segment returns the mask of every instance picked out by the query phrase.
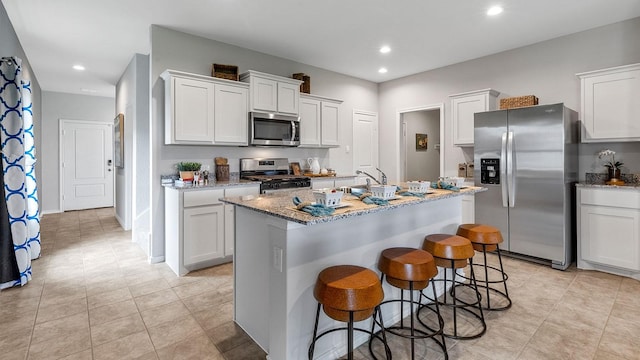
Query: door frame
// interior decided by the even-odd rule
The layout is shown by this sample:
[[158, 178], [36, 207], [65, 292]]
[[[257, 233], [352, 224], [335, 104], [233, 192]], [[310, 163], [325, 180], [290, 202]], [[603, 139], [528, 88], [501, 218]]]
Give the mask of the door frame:
[[444, 131], [444, 103], [437, 103], [435, 104], [418, 106], [414, 107], [398, 109], [396, 112], [396, 120], [395, 124], [396, 138], [399, 139], [399, 145], [396, 149], [396, 163], [398, 164], [397, 168], [396, 179], [406, 181], [405, 177], [406, 173], [406, 156], [405, 152], [406, 146], [406, 134], [403, 134], [404, 129], [402, 124], [403, 120], [403, 115], [407, 113], [420, 111], [439, 110], [440, 141], [439, 146], [439, 172], [442, 177], [444, 173], [444, 144], [445, 140]]
[[[113, 136], [113, 123], [111, 122], [94, 121], [82, 120], [72, 120], [59, 118], [59, 135], [58, 139], [59, 149], [58, 157], [59, 161], [58, 167], [59, 177], [59, 197], [60, 211], [63, 212], [65, 211], [64, 200], [64, 170], [62, 165], [63, 163], [63, 155], [64, 143], [63, 139], [64, 137], [63, 133], [64, 127], [63, 125], [67, 123], [86, 124], [97, 124], [110, 126], [112, 135]], [[115, 208], [115, 189], [115, 171], [111, 171], [113, 179], [112, 183], [113, 187], [113, 203]], [[112, 156], [113, 159], [113, 153]]]

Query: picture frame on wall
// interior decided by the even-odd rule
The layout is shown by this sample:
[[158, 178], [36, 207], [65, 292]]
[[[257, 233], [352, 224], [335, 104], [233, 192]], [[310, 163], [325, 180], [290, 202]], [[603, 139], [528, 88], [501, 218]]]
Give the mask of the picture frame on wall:
[[290, 165], [292, 172], [293, 175], [301, 175], [301, 170], [299, 162], [291, 162]]
[[426, 151], [428, 147], [428, 136], [429, 135], [425, 134], [416, 133], [416, 151]]
[[124, 168], [124, 114], [120, 113], [114, 118], [114, 138], [114, 163], [116, 167], [120, 168]]

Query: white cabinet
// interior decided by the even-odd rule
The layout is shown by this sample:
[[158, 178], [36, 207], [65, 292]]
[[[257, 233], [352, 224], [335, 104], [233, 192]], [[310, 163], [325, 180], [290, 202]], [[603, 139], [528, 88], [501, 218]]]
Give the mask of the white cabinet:
[[311, 183], [312, 189], [337, 188], [344, 186], [351, 186], [355, 185], [356, 176], [351, 177], [342, 177], [338, 178], [326, 177], [319, 177], [311, 179]]
[[496, 108], [498, 92], [492, 89], [485, 89], [480, 90], [451, 95], [451, 112], [453, 127], [453, 144], [459, 146], [474, 146], [474, 113], [495, 110]]
[[314, 147], [334, 147], [339, 146], [339, 116], [341, 100], [332, 99], [311, 95], [302, 94], [300, 97], [300, 142], [301, 146]]
[[634, 189], [594, 188], [580, 187], [578, 191], [577, 201], [578, 211], [578, 267], [585, 269], [595, 269], [630, 276], [634, 273], [640, 278], [640, 191]]
[[640, 63], [624, 66], [576, 74], [581, 80], [581, 104], [582, 132], [582, 142], [633, 141], [640, 141], [640, 100]]
[[250, 111], [262, 112], [279, 113], [291, 115], [299, 115], [300, 85], [303, 81], [250, 70], [239, 77], [241, 81], [249, 83], [250, 89]]
[[475, 223], [475, 197], [474, 193], [469, 195], [464, 195], [461, 197], [462, 201], [461, 208], [462, 212], [461, 217], [461, 224]]
[[206, 188], [185, 190], [181, 189], [165, 188], [165, 259], [170, 268], [179, 276], [184, 275], [190, 271], [231, 261], [234, 249], [235, 235], [235, 206], [222, 203], [219, 199], [225, 197], [232, 197], [259, 194], [259, 184], [254, 185], [219, 188]]
[[165, 144], [202, 145], [230, 145], [237, 146], [248, 145], [247, 119], [248, 105], [248, 84], [171, 70], [167, 70], [160, 75], [165, 80]]

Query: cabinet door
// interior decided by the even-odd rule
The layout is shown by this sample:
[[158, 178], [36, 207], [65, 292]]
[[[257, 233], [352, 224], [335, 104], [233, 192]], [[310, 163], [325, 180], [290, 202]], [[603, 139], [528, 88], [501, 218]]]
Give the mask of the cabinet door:
[[223, 145], [248, 145], [248, 133], [247, 129], [248, 123], [248, 89], [234, 86], [218, 84], [215, 87], [215, 124], [214, 139], [216, 144]]
[[609, 73], [604, 72], [596, 76], [589, 76], [582, 79], [581, 84], [582, 92], [583, 142], [613, 141], [640, 141], [640, 100], [640, 67], [634, 70], [630, 69], [624, 71], [613, 70]]
[[466, 195], [462, 196], [462, 205], [461, 203], [462, 210], [461, 223], [464, 224], [471, 223], [475, 223], [475, 195], [471, 194], [472, 195]]
[[289, 114], [298, 115], [299, 113], [299, 106], [300, 90], [299, 85], [292, 84], [281, 82], [277, 82], [277, 111], [280, 113], [285, 113]]
[[171, 130], [173, 134], [171, 143], [179, 144], [182, 143], [213, 143], [214, 139], [214, 84], [207, 82], [197, 80], [180, 78], [174, 78], [172, 99], [173, 105]]
[[584, 260], [630, 270], [640, 270], [640, 210], [602, 206], [586, 205], [582, 204], [580, 208], [580, 227], [581, 255]]
[[251, 100], [252, 111], [263, 111], [274, 112], [278, 111], [278, 83], [273, 80], [253, 76], [251, 80], [252, 97]]
[[205, 261], [223, 257], [224, 253], [224, 205], [220, 205], [204, 206], [184, 209], [184, 242], [183, 246], [184, 260], [184, 266], [187, 266]]
[[326, 102], [322, 101], [321, 124], [321, 145], [326, 146], [339, 146], [339, 104], [330, 102]]
[[320, 146], [320, 122], [321, 110], [320, 101], [314, 99], [302, 98], [301, 96], [299, 109], [300, 111], [300, 144], [310, 146]]
[[486, 101], [486, 95], [473, 95], [452, 99], [452, 110], [454, 145], [462, 145], [473, 146], [474, 142], [474, 114], [477, 112], [482, 112], [487, 110]]

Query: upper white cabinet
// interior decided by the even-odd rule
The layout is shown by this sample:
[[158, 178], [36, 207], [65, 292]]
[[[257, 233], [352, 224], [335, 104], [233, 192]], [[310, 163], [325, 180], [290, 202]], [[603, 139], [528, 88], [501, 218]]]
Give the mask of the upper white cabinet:
[[341, 100], [331, 99], [312, 95], [300, 94], [300, 140], [301, 146], [314, 147], [332, 147], [339, 146], [339, 116]]
[[576, 74], [581, 79], [581, 98], [582, 142], [629, 141], [640, 141], [640, 100], [640, 63], [624, 66]]
[[578, 189], [577, 203], [578, 209], [578, 267], [584, 269], [595, 269], [640, 278], [640, 191], [632, 189], [600, 188], [593, 188], [583, 187]]
[[171, 70], [167, 70], [160, 75], [165, 80], [165, 144], [202, 145], [225, 145], [244, 146], [248, 145], [248, 84]]
[[240, 76], [240, 81], [249, 83], [250, 87], [250, 111], [279, 113], [291, 115], [299, 115], [300, 85], [303, 81], [250, 70]]
[[474, 146], [474, 113], [496, 110], [497, 97], [500, 93], [492, 89], [484, 89], [482, 90], [473, 91], [458, 94], [450, 95], [451, 101], [453, 129], [453, 144], [459, 146]]

